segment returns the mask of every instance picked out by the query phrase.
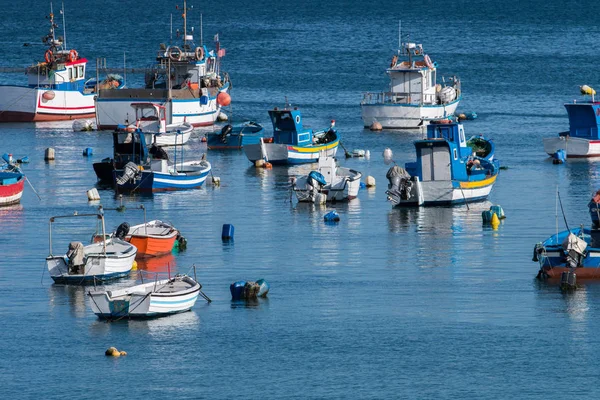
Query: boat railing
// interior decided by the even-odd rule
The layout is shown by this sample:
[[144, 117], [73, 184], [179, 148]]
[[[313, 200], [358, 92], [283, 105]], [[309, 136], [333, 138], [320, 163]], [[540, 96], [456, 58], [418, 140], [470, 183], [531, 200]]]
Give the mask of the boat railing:
[[[431, 104], [436, 102], [436, 94], [419, 93], [409, 92], [367, 92], [363, 94], [363, 98], [360, 104], [402, 104], [421, 103]], [[422, 99], [422, 101], [415, 100], [415, 98]]]

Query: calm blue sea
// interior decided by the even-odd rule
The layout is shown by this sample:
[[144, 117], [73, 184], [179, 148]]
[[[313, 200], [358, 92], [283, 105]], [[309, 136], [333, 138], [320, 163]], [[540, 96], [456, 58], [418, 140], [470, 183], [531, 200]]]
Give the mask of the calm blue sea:
[[[335, 119], [346, 148], [370, 150], [371, 158], [339, 161], [377, 179], [377, 187], [361, 191], [356, 201], [334, 206], [342, 217], [338, 225], [324, 225], [322, 216], [332, 208], [290, 202], [289, 177], [309, 172], [310, 166], [255, 171], [242, 152], [207, 152], [216, 176], [221, 177], [222, 187], [147, 196], [124, 196], [125, 206], [146, 205], [148, 217], [171, 220], [188, 239], [188, 250], [139, 267], [152, 271], [188, 272], [193, 264], [211, 304], [199, 300], [192, 312], [152, 321], [107, 323], [99, 321], [90, 310], [85, 288], [53, 285], [43, 262], [48, 253], [48, 219], [54, 215], [93, 211], [85, 192], [96, 186], [92, 163], [112, 154], [111, 134], [105, 132], [73, 133], [71, 123], [7, 124], [0, 126], [0, 152], [31, 157], [24, 169], [42, 200], [27, 187], [20, 206], [0, 210], [0, 337], [3, 349], [0, 364], [1, 398], [171, 398], [535, 398], [599, 398], [600, 286], [589, 283], [570, 295], [534, 279], [539, 266], [531, 261], [533, 245], [556, 231], [555, 194], [559, 188], [569, 225], [589, 224], [585, 204], [600, 184], [596, 160], [576, 160], [557, 167], [543, 154], [542, 139], [569, 128], [563, 103], [579, 98], [578, 85], [600, 86], [597, 64], [600, 30], [594, 20], [598, 7], [595, 1], [534, 0], [521, 2], [476, 1], [287, 1], [197, 1], [189, 14], [197, 39], [202, 11], [205, 43], [218, 33], [227, 53], [222, 66], [233, 80], [231, 118], [252, 118], [270, 128], [266, 110], [288, 101], [303, 110], [305, 123], [316, 129]], [[505, 166], [488, 202], [465, 207], [392, 210], [387, 200], [383, 150], [390, 146], [398, 163], [414, 160], [413, 141], [422, 134], [406, 132], [374, 133], [363, 129], [359, 104], [362, 91], [382, 90], [388, 85], [384, 72], [397, 45], [399, 19], [405, 31], [439, 63], [439, 73], [461, 76], [464, 99], [459, 110], [477, 112], [481, 118], [465, 124], [467, 134], [484, 134], [496, 140], [497, 156]], [[148, 0], [143, 2], [65, 0], [67, 43], [94, 65], [96, 57], [106, 57], [109, 66], [139, 68], [152, 63], [159, 43], [169, 41], [171, 13], [178, 28], [182, 13], [169, 1]], [[2, 0], [0, 21], [1, 67], [24, 67], [43, 57], [43, 46], [36, 44], [45, 33], [49, 3], [37, 0], [27, 3]], [[272, 285], [268, 298], [251, 304], [231, 302], [228, 285], [235, 280], [264, 278]], [[93, 225], [65, 224], [57, 230], [58, 248], [71, 240], [88, 240]], [[496, 231], [481, 225], [481, 213], [493, 203], [502, 205], [508, 217]], [[107, 212], [107, 226], [142, 222], [139, 210], [123, 213]], [[208, 151], [200, 138], [208, 129], [199, 130], [186, 148], [186, 158]], [[235, 242], [223, 245], [220, 237], [222, 223], [235, 225]], [[112, 189], [100, 189], [102, 206], [120, 205]], [[128, 352], [128, 357], [106, 358], [103, 351], [111, 345]], [[24, 74], [1, 74], [1, 83], [23, 83]], [[42, 160], [46, 147], [56, 148], [56, 162]], [[128, 85], [137, 86], [144, 76], [127, 74]], [[93, 157], [81, 157], [84, 148], [93, 147]], [[113, 285], [131, 284], [128, 278]]]

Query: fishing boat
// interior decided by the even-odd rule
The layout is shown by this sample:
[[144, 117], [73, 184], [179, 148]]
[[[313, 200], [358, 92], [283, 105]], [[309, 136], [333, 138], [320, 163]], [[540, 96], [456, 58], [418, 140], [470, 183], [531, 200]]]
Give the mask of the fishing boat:
[[248, 159], [253, 163], [260, 159], [273, 164], [290, 164], [309, 163], [318, 161], [320, 154], [332, 157], [336, 154], [340, 139], [333, 119], [330, 128], [318, 131], [304, 128], [300, 111], [296, 107], [292, 108], [287, 104], [283, 109], [274, 108], [268, 112], [273, 126], [273, 137], [271, 142], [267, 143], [267, 141], [261, 138], [258, 144], [244, 145], [244, 151]]
[[567, 226], [567, 230], [558, 233], [558, 222], [557, 225], [557, 233], [542, 242], [535, 245], [533, 253], [533, 261], [539, 262], [540, 268], [536, 277], [546, 279], [558, 279], [565, 273], [575, 273], [578, 279], [600, 279], [600, 189], [592, 197], [588, 205], [588, 209], [592, 222], [590, 228], [586, 228], [582, 225], [576, 228], [571, 228]]
[[251, 121], [247, 121], [243, 123], [234, 125], [228, 124], [223, 127], [219, 132], [211, 133], [206, 134], [208, 150], [241, 150], [245, 145], [258, 144], [264, 133], [263, 127], [258, 123]]
[[462, 124], [446, 120], [440, 120], [427, 126], [427, 138], [413, 142], [416, 149], [416, 162], [405, 163], [405, 169], [395, 165], [391, 167], [386, 176], [389, 181], [388, 189], [386, 193], [390, 202], [395, 206], [417, 206], [461, 204], [485, 199], [489, 194], [497, 178], [499, 170], [499, 163], [492, 159], [494, 154], [487, 154], [487, 158], [479, 157], [467, 144]]
[[143, 132], [124, 125], [121, 125], [113, 131], [113, 156], [102, 159], [102, 161], [92, 164], [97, 177], [100, 182], [109, 183], [113, 183], [113, 171], [123, 169], [127, 163], [131, 162], [144, 168], [149, 167], [152, 159], [168, 159], [168, 153], [163, 149], [154, 144], [154, 135]]
[[[103, 82], [98, 79], [86, 81], [86, 71], [87, 59], [80, 57], [76, 49], [69, 49], [66, 44], [66, 33], [61, 37], [56, 37], [55, 30], [58, 26], [55, 21], [52, 9], [48, 19], [50, 26], [49, 34], [41, 39], [47, 48], [44, 54], [44, 60], [27, 68], [26, 73], [28, 81], [28, 85], [0, 85], [0, 122], [22, 122], [68, 120], [80, 118], [93, 118], [95, 115], [94, 98], [97, 94], [98, 89], [103, 88], [105, 92], [117, 92], [124, 84], [122, 77], [115, 75], [109, 75]], [[62, 9], [63, 21], [64, 27], [64, 13]]]
[[[107, 235], [105, 231], [104, 213], [100, 209], [99, 213], [63, 215], [51, 217], [49, 221], [49, 242], [50, 252], [46, 260], [48, 271], [55, 283], [74, 284], [82, 284], [106, 281], [126, 276], [131, 271], [137, 251], [135, 246], [123, 240], [126, 232], [119, 230], [113, 235]], [[94, 240], [91, 244], [85, 245], [81, 242], [70, 242], [67, 254], [55, 255], [53, 251], [53, 224], [60, 219], [76, 219], [93, 217], [97, 220], [99, 233], [93, 236]]]
[[293, 181], [292, 188], [299, 202], [313, 202], [317, 203], [350, 200], [356, 198], [360, 189], [361, 173], [352, 169], [337, 166], [334, 158], [322, 155], [319, 158], [317, 170], [313, 170], [307, 175], [299, 177]]
[[215, 38], [215, 50], [209, 50], [202, 42], [196, 43], [192, 34], [194, 29], [188, 31], [187, 18], [189, 10], [184, 0], [182, 35], [177, 34], [179, 43], [171, 45], [160, 44], [155, 64], [145, 72], [145, 85], [141, 88], [128, 88], [121, 91], [100, 90], [96, 99], [96, 122], [99, 129], [113, 129], [119, 124], [132, 120], [131, 107], [132, 103], [149, 102], [165, 107], [167, 125], [187, 122], [194, 126], [204, 126], [213, 125], [222, 108], [230, 104], [231, 99], [228, 93], [230, 86], [228, 73], [221, 73], [221, 60], [225, 55], [225, 49], [221, 48], [217, 34]]
[[364, 93], [361, 103], [362, 119], [365, 127], [369, 127], [375, 122], [381, 123], [382, 128], [418, 128], [428, 125], [431, 121], [453, 115], [462, 97], [460, 86], [460, 81], [455, 75], [446, 82], [443, 78], [442, 83], [438, 83], [437, 76], [437, 64], [425, 53], [421, 44], [411, 43], [401, 43], [397, 54], [393, 56], [390, 66], [385, 70], [390, 80], [389, 90], [385, 92], [370, 92]]
[[129, 227], [128, 232], [125, 237], [125, 240], [134, 245], [138, 250], [137, 257], [152, 257], [162, 255], [169, 253], [173, 250], [175, 242], [180, 238], [180, 232], [170, 223], [158, 220], [146, 221], [146, 210], [144, 206], [140, 205], [140, 209], [144, 210], [144, 223]]
[[567, 158], [586, 157], [596, 157], [600, 156], [600, 134], [599, 130], [600, 120], [600, 104], [594, 100], [595, 90], [586, 85], [580, 88], [582, 95], [591, 96], [591, 100], [577, 101], [575, 100], [571, 103], [564, 104], [568, 114], [569, 124], [569, 131], [560, 132], [557, 137], [545, 138], [543, 140], [544, 151], [551, 156], [561, 150], [565, 152]]
[[7, 206], [19, 203], [23, 193], [26, 177], [15, 163], [11, 154], [6, 153], [2, 155], [2, 159], [5, 161], [5, 165], [0, 166], [0, 206]]
[[91, 299], [90, 304], [93, 312], [101, 319], [111, 319], [120, 318], [139, 319], [160, 317], [188, 311], [194, 306], [201, 291], [201, 285], [194, 279], [186, 275], [177, 275], [172, 278], [147, 282], [127, 288], [114, 290], [94, 290], [87, 293]]
[[166, 107], [159, 104], [153, 103], [132, 103], [131, 106], [134, 110], [135, 114], [135, 124], [129, 125], [128, 128], [143, 131], [144, 133], [153, 135], [153, 143], [159, 146], [172, 146], [185, 144], [189, 139], [193, 130], [193, 126], [187, 122], [176, 123], [167, 125], [166, 120]]
[[113, 171], [113, 178], [116, 184], [117, 190], [133, 192], [135, 191], [150, 192], [180, 190], [198, 188], [202, 186], [211, 170], [211, 166], [210, 162], [206, 160], [204, 153], [200, 160], [183, 161], [183, 148], [178, 162], [176, 157], [177, 153], [177, 148], [182, 146], [176, 146], [174, 152], [175, 156], [173, 160], [167, 159], [155, 159], [151, 160], [148, 168], [139, 165], [132, 162], [127, 163], [122, 169], [117, 169]]

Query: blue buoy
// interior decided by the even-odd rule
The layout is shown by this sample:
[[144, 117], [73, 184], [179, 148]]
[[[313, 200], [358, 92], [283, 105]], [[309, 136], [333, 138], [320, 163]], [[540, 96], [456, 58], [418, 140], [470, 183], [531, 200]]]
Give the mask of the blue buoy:
[[88, 156], [88, 157], [92, 155], [93, 155], [93, 149], [89, 147], [83, 150], [83, 156]]
[[340, 221], [340, 217], [338, 213], [334, 210], [325, 214], [324, 219], [325, 222], [338, 222]]
[[233, 240], [234, 236], [234, 226], [230, 224], [224, 224], [222, 228], [222, 240], [226, 241], [229, 240]]
[[563, 164], [566, 160], [567, 154], [566, 156], [566, 151], [563, 149], [559, 149], [559, 150], [555, 152], [552, 156], [553, 160], [553, 164]]
[[243, 299], [245, 296], [245, 289], [246, 281], [239, 281], [232, 283], [230, 286], [230, 290], [232, 298], [232, 300], [236, 300]]

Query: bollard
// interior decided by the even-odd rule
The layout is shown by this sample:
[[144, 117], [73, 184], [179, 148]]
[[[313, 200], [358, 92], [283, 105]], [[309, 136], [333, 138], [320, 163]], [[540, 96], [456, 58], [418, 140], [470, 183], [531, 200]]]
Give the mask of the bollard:
[[45, 151], [45, 157], [44, 159], [48, 161], [51, 160], [55, 160], [55, 150], [52, 148], [47, 148]]

